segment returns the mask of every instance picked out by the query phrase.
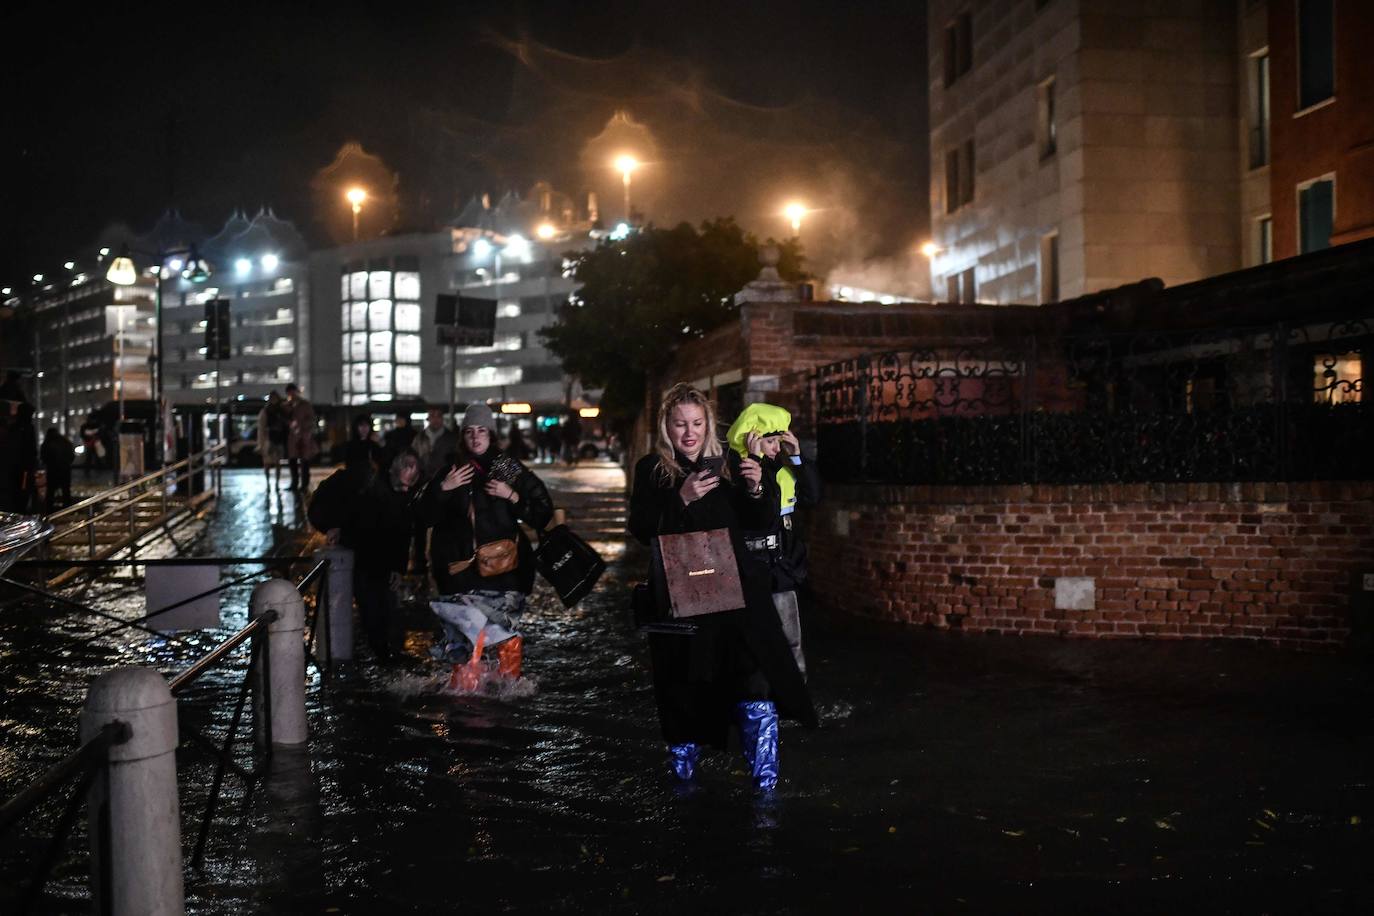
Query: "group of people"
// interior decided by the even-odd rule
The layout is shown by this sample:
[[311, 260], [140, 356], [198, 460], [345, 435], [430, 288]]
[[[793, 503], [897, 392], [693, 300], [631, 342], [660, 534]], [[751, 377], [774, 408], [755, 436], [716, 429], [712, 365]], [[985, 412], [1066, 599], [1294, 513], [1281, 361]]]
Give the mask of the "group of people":
[[446, 426], [442, 409], [430, 409], [425, 427], [417, 432], [401, 422], [379, 441], [368, 415], [357, 418], [344, 452], [344, 468], [321, 483], [310, 505], [309, 520], [332, 541], [354, 550], [354, 592], [369, 645], [381, 663], [394, 657], [390, 632], [399, 580], [409, 566], [431, 573], [438, 593], [431, 605], [445, 633], [433, 654], [456, 666], [470, 660], [475, 645], [491, 651], [504, 675], [520, 677], [524, 645], [516, 624], [535, 580], [533, 549], [520, 525], [543, 531], [553, 516], [552, 498], [539, 478], [498, 446], [494, 413], [484, 402], [467, 406], [457, 433]]
[[[76, 453], [72, 443], [56, 426], [48, 427], [40, 446], [37, 440], [34, 405], [29, 401], [17, 373], [11, 371], [0, 385], [0, 512], [25, 513], [41, 509], [46, 515], [51, 513], [60, 505], [70, 505], [72, 501], [71, 482]], [[44, 470], [46, 493], [40, 501], [38, 470]]]
[[[766, 404], [751, 405], [736, 418], [723, 442], [718, 436], [714, 406], [700, 390], [679, 384], [666, 393], [659, 410], [656, 449], [634, 465], [628, 530], [645, 545], [664, 535], [726, 530], [744, 595], [743, 607], [692, 618], [693, 627], [650, 632], [648, 637], [656, 703], [672, 772], [683, 781], [693, 780], [704, 747], [725, 748], [731, 730], [737, 728], [753, 780], [761, 790], [771, 790], [778, 781], [780, 719], [789, 718], [814, 727], [818, 719], [807, 686], [796, 592], [807, 576], [806, 549], [793, 524], [795, 509], [820, 498], [816, 468], [805, 459], [786, 410]], [[524, 647], [518, 624], [535, 580], [534, 553], [523, 526], [542, 532], [554, 513], [549, 492], [537, 475], [498, 445], [494, 413], [485, 403], [468, 404], [456, 433], [445, 426], [442, 410], [431, 410], [426, 427], [377, 438], [369, 417], [361, 417], [346, 448], [344, 469], [322, 482], [310, 507], [310, 520], [332, 540], [354, 549], [354, 589], [368, 641], [379, 660], [392, 658], [389, 630], [398, 576], [422, 556], [438, 591], [430, 605], [444, 633], [430, 653], [456, 668], [485, 651], [505, 677], [520, 677]], [[428, 547], [413, 556], [409, 546], [415, 540]]]
[[285, 398], [274, 390], [269, 393], [266, 405], [260, 410], [257, 419], [257, 443], [269, 489], [280, 489], [280, 466], [283, 459], [288, 462], [291, 490], [308, 492], [310, 481], [310, 462], [319, 454], [319, 447], [315, 437], [316, 419], [313, 406], [301, 393], [297, 385], [292, 383], [285, 386]]

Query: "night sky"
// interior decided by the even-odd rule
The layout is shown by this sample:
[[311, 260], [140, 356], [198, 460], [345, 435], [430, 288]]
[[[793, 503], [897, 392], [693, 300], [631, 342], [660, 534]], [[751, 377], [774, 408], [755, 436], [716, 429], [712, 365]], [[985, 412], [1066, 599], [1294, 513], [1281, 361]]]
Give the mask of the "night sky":
[[345, 204], [310, 187], [345, 142], [356, 141], [398, 175], [401, 228], [429, 228], [452, 215], [474, 193], [523, 192], [541, 178], [570, 193], [599, 192], [604, 215], [620, 214], [620, 178], [605, 164], [611, 152], [630, 147], [649, 162], [634, 180], [636, 207], [659, 225], [731, 214], [764, 236], [789, 231], [776, 211], [792, 195], [821, 210], [808, 218], [803, 238], [820, 267], [903, 254], [923, 238], [928, 228], [924, 3], [684, 3], [374, 3], [365, 8], [334, 4], [109, 5], [76, 17], [71, 6], [52, 2], [11, 4], [0, 16], [6, 47], [4, 174], [7, 186], [0, 282], [16, 286], [37, 270], [52, 274], [65, 259], [86, 257], [102, 228], [119, 221], [143, 232], [168, 206], [215, 231], [234, 208], [272, 207], [320, 244], [348, 217]]

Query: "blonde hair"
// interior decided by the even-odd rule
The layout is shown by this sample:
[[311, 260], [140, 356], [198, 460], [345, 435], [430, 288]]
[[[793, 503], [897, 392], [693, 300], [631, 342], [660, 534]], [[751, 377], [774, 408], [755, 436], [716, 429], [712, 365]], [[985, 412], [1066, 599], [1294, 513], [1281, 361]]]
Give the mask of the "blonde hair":
[[[683, 405], [695, 406], [703, 410], [706, 426], [706, 434], [699, 457], [712, 457], [723, 455], [723, 444], [717, 436], [715, 407], [709, 398], [699, 390], [687, 383], [677, 383], [665, 393], [659, 407], [656, 450], [659, 458], [654, 474], [663, 482], [675, 485], [685, 477], [685, 473], [678, 463], [669, 433], [669, 424], [672, 413], [676, 408]], [[729, 479], [728, 463], [722, 470], [722, 475]]]

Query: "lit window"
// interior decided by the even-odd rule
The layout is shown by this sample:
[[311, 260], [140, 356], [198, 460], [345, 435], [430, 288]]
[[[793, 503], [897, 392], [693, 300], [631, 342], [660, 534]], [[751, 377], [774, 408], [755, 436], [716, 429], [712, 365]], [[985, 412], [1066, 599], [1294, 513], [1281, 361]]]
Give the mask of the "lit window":
[[355, 272], [349, 276], [349, 294], [348, 298], [356, 300], [368, 299], [367, 288], [368, 276], [366, 272]]
[[392, 273], [388, 271], [374, 271], [369, 274], [368, 287], [368, 299], [388, 299], [392, 295], [391, 284]]
[[518, 366], [484, 366], [474, 369], [460, 369], [455, 372], [455, 384], [459, 387], [487, 387], [520, 383], [522, 376], [522, 368]]
[[384, 299], [371, 302], [368, 308], [368, 326], [371, 331], [386, 331], [391, 330], [392, 301]]
[[351, 299], [350, 290], [350, 279], [349, 275], [345, 274], [341, 276], [341, 289], [340, 294], [341, 300], [345, 301]]
[[1055, 102], [1055, 78], [1051, 76], [1037, 87], [1037, 142], [1040, 158], [1044, 159], [1053, 155], [1057, 149], [1057, 127]]
[[390, 395], [392, 391], [392, 364], [388, 362], [374, 362], [369, 367], [368, 373], [369, 383], [369, 391], [375, 395], [381, 394]]
[[417, 300], [421, 298], [420, 276], [418, 272], [404, 271], [398, 271], [395, 275], [395, 298]]
[[421, 392], [421, 369], [417, 366], [397, 366], [395, 373], [396, 394], [400, 396], [419, 396]]
[[351, 389], [355, 392], [367, 392], [367, 372], [368, 366], [364, 363], [354, 363], [349, 368], [351, 383]]
[[1334, 404], [1357, 403], [1362, 402], [1362, 355], [1358, 352], [1350, 352], [1343, 354], [1325, 354], [1315, 358], [1314, 400], [1319, 404]]
[[353, 332], [349, 335], [350, 345], [349, 350], [351, 361], [356, 362], [365, 362], [367, 359], [367, 334], [364, 332]]
[[368, 356], [369, 360], [375, 363], [381, 361], [390, 361], [392, 354], [392, 333], [388, 331], [377, 331], [369, 333]]
[[367, 313], [368, 306], [366, 302], [359, 301], [350, 303], [349, 307], [351, 310], [350, 314], [349, 329], [356, 331], [366, 329]]
[[341, 308], [341, 326], [344, 331], [350, 330], [351, 325], [350, 318], [352, 309], [350, 303], [344, 303]]
[[497, 316], [503, 318], [513, 318], [521, 316], [521, 307], [518, 301], [510, 301], [500, 303], [497, 310]]
[[419, 331], [421, 327], [421, 311], [419, 303], [409, 302], [398, 302], [395, 307], [394, 315], [395, 331]]
[[395, 338], [395, 354], [397, 363], [419, 363], [421, 358], [421, 337], [416, 334], [397, 334]]

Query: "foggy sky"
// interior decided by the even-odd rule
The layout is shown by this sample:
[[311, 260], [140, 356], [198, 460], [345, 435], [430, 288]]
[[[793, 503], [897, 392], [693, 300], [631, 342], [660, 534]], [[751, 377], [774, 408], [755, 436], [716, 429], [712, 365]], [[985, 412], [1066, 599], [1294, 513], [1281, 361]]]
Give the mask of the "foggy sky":
[[609, 150], [632, 147], [648, 163], [633, 179], [635, 206], [659, 225], [731, 214], [763, 236], [790, 232], [776, 211], [794, 195], [816, 208], [802, 236], [817, 265], [905, 252], [928, 232], [924, 10], [922, 3], [800, 4], [766, 3], [520, 3], [493, 8], [491, 3], [221, 6], [208, 13], [184, 6], [119, 6], [79, 18], [56, 4], [24, 4], [0, 14], [4, 34], [19, 37], [3, 92], [8, 130], [3, 154], [8, 203], [0, 278], [7, 285], [76, 256], [113, 220], [144, 230], [168, 206], [215, 230], [233, 209], [269, 205], [317, 242], [325, 237], [323, 222], [344, 212], [315, 213], [309, 182], [346, 141], [356, 141], [398, 173], [403, 226], [423, 228], [452, 216], [471, 194], [522, 192], [540, 178], [571, 194], [597, 190], [607, 217], [621, 213], [619, 178], [605, 163]]

